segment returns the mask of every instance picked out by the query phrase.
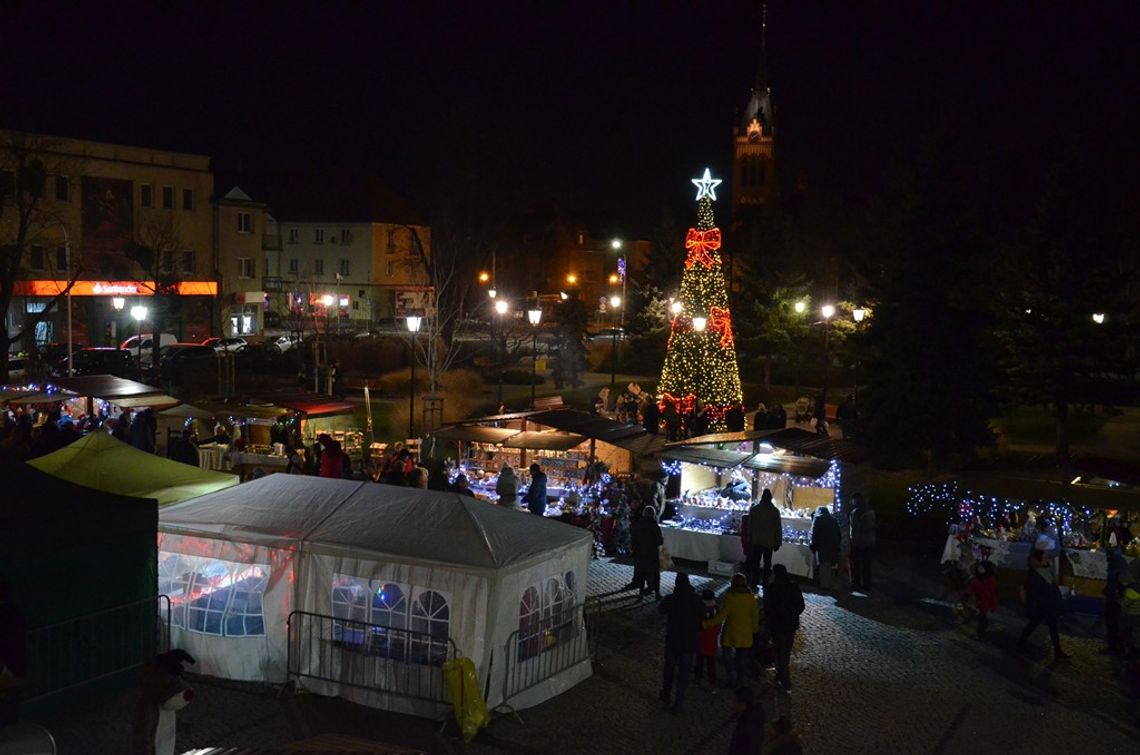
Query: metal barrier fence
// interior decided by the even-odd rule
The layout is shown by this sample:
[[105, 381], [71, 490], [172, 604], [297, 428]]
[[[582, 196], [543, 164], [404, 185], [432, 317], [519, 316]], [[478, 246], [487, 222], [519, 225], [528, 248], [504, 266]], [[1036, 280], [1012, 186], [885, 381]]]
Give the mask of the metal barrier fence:
[[506, 663], [503, 694], [504, 704], [520, 693], [563, 671], [590, 658], [589, 635], [587, 629], [583, 604], [576, 604], [550, 617], [542, 617], [531, 626], [521, 627], [509, 636], [506, 646]]
[[436, 637], [427, 632], [392, 627], [294, 610], [288, 617], [288, 673], [290, 678], [306, 678], [414, 699], [451, 704], [443, 672], [443, 663], [459, 655], [451, 637]]
[[140, 667], [156, 655], [169, 649], [171, 607], [168, 595], [160, 595], [28, 630], [26, 636], [27, 677], [32, 683], [32, 691], [25, 701], [32, 701], [79, 687]]

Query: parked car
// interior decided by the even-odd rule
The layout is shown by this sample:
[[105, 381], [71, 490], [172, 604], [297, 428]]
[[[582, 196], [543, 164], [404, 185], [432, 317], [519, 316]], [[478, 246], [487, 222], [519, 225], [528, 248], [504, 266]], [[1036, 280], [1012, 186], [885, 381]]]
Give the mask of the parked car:
[[269, 349], [278, 353], [283, 353], [296, 346], [301, 342], [295, 335], [282, 335], [269, 342]]
[[[76, 376], [103, 374], [108, 374], [129, 379], [137, 379], [138, 371], [135, 358], [131, 351], [112, 347], [94, 347], [77, 350], [72, 356], [72, 365]], [[67, 375], [68, 363], [65, 356], [56, 363], [56, 374]]]
[[165, 375], [172, 375], [171, 370], [179, 369], [216, 360], [219, 352], [212, 347], [204, 344], [190, 343], [175, 343], [162, 348], [160, 355], [159, 367]]
[[[62, 359], [65, 360], [68, 352], [67, 343], [51, 343], [41, 345], [39, 348], [45, 362], [49, 364], [55, 364]], [[83, 344], [76, 343], [72, 345], [72, 354], [76, 353], [84, 348]]]
[[590, 341], [604, 341], [611, 340], [616, 336], [617, 341], [623, 341], [627, 339], [627, 332], [622, 328], [609, 327], [588, 335]]
[[245, 350], [249, 343], [243, 338], [239, 337], [230, 337], [226, 338], [220, 337], [212, 337], [204, 340], [200, 345], [210, 347], [219, 352], [239, 352]]
[[[146, 333], [129, 337], [120, 344], [120, 348], [129, 350], [136, 359], [140, 358], [139, 350], [141, 341], [141, 364], [145, 367], [150, 366], [153, 355], [153, 334]], [[161, 333], [159, 340], [159, 348], [177, 343], [178, 339], [175, 335], [168, 333]]]

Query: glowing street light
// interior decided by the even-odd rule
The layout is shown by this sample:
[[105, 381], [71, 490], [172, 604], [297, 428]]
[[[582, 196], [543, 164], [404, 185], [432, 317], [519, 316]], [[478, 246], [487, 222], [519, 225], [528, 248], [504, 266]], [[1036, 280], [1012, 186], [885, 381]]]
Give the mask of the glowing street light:
[[500, 315], [506, 314], [509, 310], [509, 303], [505, 300], [497, 300], [494, 305], [495, 311]]
[[867, 313], [866, 309], [860, 307], [852, 310], [852, 314], [853, 318], [856, 323], [861, 323], [865, 318]]
[[331, 307], [335, 300], [333, 296], [329, 294], [327, 294], [321, 297], [321, 303], [326, 307]]
[[825, 320], [829, 320], [835, 313], [835, 307], [830, 304], [826, 304], [821, 307], [821, 314]]
[[1106, 316], [1103, 312], [1099, 312], [1092, 315], [1092, 319], [1095, 323], [1099, 325], [1105, 323]]
[[622, 241], [616, 238], [611, 241], [611, 248], [614, 250], [620, 250], [622, 247]]
[[479, 275], [479, 279], [480, 283], [485, 283], [489, 282], [490, 278], [490, 274], [486, 271], [482, 271]]
[[675, 315], [679, 315], [683, 310], [683, 304], [679, 301], [674, 301], [670, 306], [670, 311]]
[[122, 311], [125, 305], [125, 297], [112, 297], [112, 304], [113, 308], [117, 311]]
[[610, 285], [616, 285], [619, 281], [619, 276], [615, 273], [611, 273], [608, 278]]
[[616, 309], [620, 307], [622, 302], [621, 296], [616, 295], [610, 296], [609, 302], [612, 308]]
[[801, 300], [794, 303], [794, 309], [797, 314], [803, 314], [806, 310], [806, 303]]
[[415, 411], [414, 404], [415, 382], [415, 368], [416, 364], [415, 341], [416, 335], [419, 331], [423, 319], [419, 316], [410, 315], [406, 317], [407, 329], [411, 336], [410, 358], [411, 372], [411, 376], [409, 390], [409, 423], [408, 438], [414, 438], [414, 417]]
[[567, 284], [574, 285], [579, 281], [575, 273], [569, 273], [566, 277]]
[[137, 321], [137, 335], [136, 350], [139, 370], [141, 373], [141, 343], [142, 345], [141, 330], [142, 322], [147, 318], [148, 312], [148, 308], [144, 305], [135, 305], [130, 310], [131, 316]]
[[497, 295], [497, 290], [493, 288], [488, 290], [488, 294], [491, 299], [495, 299]]
[[560, 291], [560, 297], [562, 301], [564, 301], [568, 300], [569, 296], [565, 291]]
[[532, 409], [535, 407], [536, 395], [536, 378], [537, 356], [537, 337], [538, 327], [541, 321], [542, 315], [542, 309], [537, 307], [528, 310], [527, 315], [532, 328], [532, 369], [531, 392], [531, 400], [530, 405]]
[[694, 331], [699, 332], [703, 332], [707, 325], [707, 318], [702, 316], [694, 316], [692, 319], [692, 323]]

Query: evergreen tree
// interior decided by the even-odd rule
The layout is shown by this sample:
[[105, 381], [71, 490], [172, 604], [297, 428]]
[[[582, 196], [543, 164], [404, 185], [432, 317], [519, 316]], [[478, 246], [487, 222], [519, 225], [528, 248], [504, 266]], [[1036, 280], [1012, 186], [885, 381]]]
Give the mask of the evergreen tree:
[[687, 412], [698, 399], [707, 407], [711, 428], [723, 427], [723, 417], [728, 408], [743, 402], [726, 283], [720, 254], [721, 232], [715, 225], [712, 203], [719, 180], [712, 179], [707, 168], [702, 179], [692, 180], [698, 188], [698, 224], [686, 234], [685, 247], [687, 251], [678, 300], [679, 308], [674, 314], [659, 390], [665, 401], [675, 403], [681, 412]]

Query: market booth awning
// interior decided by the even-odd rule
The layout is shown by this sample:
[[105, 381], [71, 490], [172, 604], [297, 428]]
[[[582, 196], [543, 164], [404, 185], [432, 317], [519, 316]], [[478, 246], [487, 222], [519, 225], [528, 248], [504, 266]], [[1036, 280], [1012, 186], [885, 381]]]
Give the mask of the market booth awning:
[[145, 407], [165, 407], [179, 404], [180, 400], [164, 393], [161, 389], [136, 381], [110, 375], [92, 375], [88, 376], [66, 377], [53, 381], [53, 385], [80, 396], [87, 396], [100, 399], [124, 408]]
[[273, 394], [265, 397], [264, 405], [270, 404], [299, 412], [311, 418], [339, 415], [353, 414], [360, 407], [351, 403], [334, 399], [328, 396], [307, 392], [290, 392]]
[[515, 434], [500, 443], [503, 447], [536, 450], [564, 451], [575, 447], [586, 441], [586, 437], [569, 433], [555, 432], [524, 431]]
[[826, 438], [800, 428], [790, 428], [752, 431], [741, 431], [714, 433], [694, 437], [668, 444], [667, 448], [694, 446], [735, 446], [746, 443], [754, 443], [761, 448], [765, 446], [817, 458], [856, 463], [866, 461], [870, 456], [867, 449], [850, 440]]
[[141, 451], [114, 438], [105, 432], [93, 432], [63, 448], [29, 462], [36, 469], [72, 483], [109, 493], [157, 500], [160, 506], [174, 503], [236, 485], [239, 480], [235, 475], [202, 469]]
[[435, 437], [439, 440], [498, 444], [519, 433], [518, 429], [513, 429], [472, 425], [455, 425], [442, 428], [435, 433]]
[[[475, 663], [478, 679], [487, 679], [488, 707], [502, 705], [509, 675], [524, 667], [534, 686], [510, 700], [512, 707], [529, 707], [567, 689], [591, 674], [579, 605], [592, 549], [592, 535], [584, 529], [494, 506], [459, 494], [292, 475], [273, 475], [161, 510], [159, 528], [159, 580], [175, 606], [171, 642], [199, 659], [199, 672], [231, 679], [273, 681], [285, 678], [290, 657], [304, 688], [320, 694], [342, 696], [365, 705], [433, 717], [451, 710], [446, 699], [397, 697], [345, 682], [340, 663], [352, 660], [351, 634], [341, 635], [349, 646], [340, 655], [331, 648], [332, 619], [306, 635], [307, 617], [345, 618], [417, 632], [409, 648], [375, 660], [387, 664], [391, 684], [435, 672], [413, 656], [435, 647], [447, 656], [450, 644]], [[519, 605], [526, 600], [549, 608], [560, 624], [549, 633], [536, 632], [534, 641], [519, 635]], [[535, 664], [544, 649], [557, 644], [561, 666], [541, 672]], [[321, 651], [308, 653], [309, 641]]]
[[1140, 489], [1130, 486], [1103, 486], [1063, 480], [1058, 473], [1025, 471], [1005, 474], [989, 472], [965, 472], [936, 478], [931, 484], [958, 484], [958, 491], [1022, 501], [1066, 501], [1072, 504], [1097, 509], [1124, 509], [1140, 511]]

